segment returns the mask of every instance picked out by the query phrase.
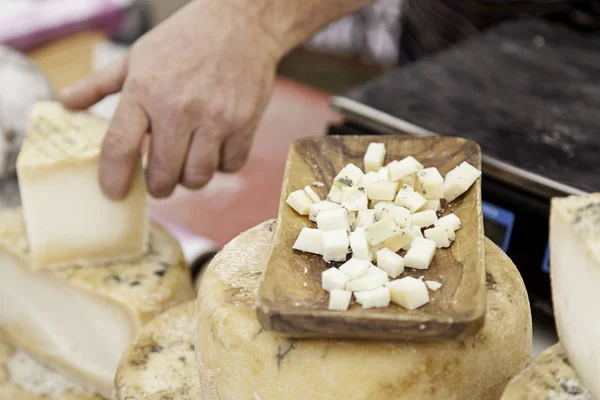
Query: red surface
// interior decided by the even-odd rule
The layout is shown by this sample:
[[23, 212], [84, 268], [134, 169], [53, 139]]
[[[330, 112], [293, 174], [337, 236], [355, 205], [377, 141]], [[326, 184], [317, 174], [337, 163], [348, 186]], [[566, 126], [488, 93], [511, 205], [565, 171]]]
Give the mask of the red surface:
[[280, 198], [280, 193], [288, 147], [296, 139], [308, 136], [320, 136], [325, 134], [327, 125], [331, 122], [338, 121], [340, 117], [329, 109], [329, 96], [316, 90], [280, 77], [276, 83], [273, 98], [257, 131], [251, 153], [247, 164], [238, 174], [219, 174], [202, 190], [192, 192], [180, 187], [171, 198], [164, 200], [150, 200], [152, 212], [156, 215], [195, 233], [209, 238], [222, 245], [229, 241], [241, 232], [267, 219], [276, 217]]

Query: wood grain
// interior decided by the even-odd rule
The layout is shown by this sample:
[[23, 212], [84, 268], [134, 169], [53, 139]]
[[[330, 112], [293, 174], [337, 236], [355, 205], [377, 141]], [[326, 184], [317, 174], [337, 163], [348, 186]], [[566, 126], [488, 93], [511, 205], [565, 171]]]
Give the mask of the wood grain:
[[457, 239], [449, 249], [438, 249], [429, 270], [413, 270], [408, 268], [403, 276], [413, 276], [443, 282], [442, 289], [431, 293], [431, 302], [418, 310], [408, 311], [394, 304], [382, 309], [364, 309], [353, 303], [347, 312], [328, 311], [328, 293], [321, 288], [321, 272], [330, 267], [321, 257], [292, 250], [292, 245], [303, 227], [315, 227], [307, 217], [299, 216], [285, 202], [288, 194], [316, 181], [324, 182], [327, 187], [314, 189], [325, 199], [328, 188], [338, 171], [351, 161], [362, 168], [364, 154], [369, 142], [384, 142], [387, 148], [386, 163], [411, 155], [421, 161], [425, 167], [436, 166], [443, 175], [463, 161], [481, 169], [481, 153], [477, 143], [462, 138], [446, 137], [415, 138], [403, 136], [330, 136], [323, 138], [307, 138], [298, 140], [290, 147], [283, 184], [279, 214], [280, 218], [265, 275], [260, 290], [257, 308], [258, 318], [264, 328], [284, 333], [292, 337], [326, 337], [398, 340], [427, 340], [473, 336], [481, 329], [485, 315], [485, 284], [484, 239], [481, 203], [481, 185], [479, 180], [462, 196], [449, 205], [444, 204], [443, 215], [453, 212], [462, 220], [462, 228], [457, 233]]

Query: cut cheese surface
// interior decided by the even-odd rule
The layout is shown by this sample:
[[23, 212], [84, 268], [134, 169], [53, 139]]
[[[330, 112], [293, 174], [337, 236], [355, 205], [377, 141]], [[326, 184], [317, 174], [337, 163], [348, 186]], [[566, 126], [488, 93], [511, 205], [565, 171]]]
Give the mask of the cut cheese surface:
[[491, 242], [486, 242], [488, 283], [487, 312], [484, 326], [477, 336], [466, 340], [426, 343], [313, 339], [297, 340], [263, 329], [256, 317], [256, 295], [266, 266], [273, 237], [274, 222], [270, 221], [241, 234], [224, 248], [210, 264], [202, 281], [197, 305], [196, 350], [203, 400], [277, 399], [294, 400], [332, 400], [399, 399], [498, 400], [508, 380], [522, 369], [531, 357], [531, 315], [526, 291], [520, 275], [508, 258]]
[[69, 268], [58, 271], [32, 271], [27, 243], [21, 209], [8, 209], [0, 212], [0, 263], [4, 277], [0, 281], [0, 325], [13, 342], [52, 367], [99, 390], [105, 396], [111, 395], [115, 370], [123, 351], [143, 323], [164, 310], [194, 296], [190, 275], [177, 241], [160, 226], [152, 224], [148, 254], [135, 260], [119, 262], [91, 268]]
[[117, 370], [114, 400], [131, 400], [136, 399], [159, 400], [171, 399], [176, 400], [202, 400], [200, 385], [195, 359], [194, 344], [194, 335], [195, 301], [189, 301], [168, 310], [146, 324], [126, 350]]
[[108, 122], [83, 112], [69, 112], [56, 102], [41, 102], [35, 106], [32, 113], [29, 131], [23, 143], [17, 162], [21, 197], [24, 210], [33, 267], [37, 269], [48, 267], [62, 267], [78, 263], [83, 265], [100, 263], [115, 259], [132, 259], [144, 253], [148, 240], [148, 219], [146, 207], [146, 189], [140, 162], [133, 178], [132, 187], [126, 198], [118, 202], [112, 201], [103, 194], [98, 181], [98, 165], [101, 144], [108, 126]]
[[550, 234], [550, 246], [551, 250], [550, 263], [553, 303], [558, 335], [571, 363], [582, 381], [595, 398], [600, 398], [600, 344], [597, 340], [600, 336], [600, 310], [597, 305], [600, 298], [600, 194], [588, 196], [573, 196], [566, 198], [556, 198], [552, 200]]

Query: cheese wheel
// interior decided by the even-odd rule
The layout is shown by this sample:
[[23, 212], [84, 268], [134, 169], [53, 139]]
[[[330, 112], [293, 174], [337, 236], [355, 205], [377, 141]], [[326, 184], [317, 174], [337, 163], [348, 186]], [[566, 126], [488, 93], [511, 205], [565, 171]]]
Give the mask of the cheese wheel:
[[490, 241], [486, 241], [487, 286], [487, 310], [485, 326], [474, 339], [428, 343], [389, 342], [314, 339], [294, 340], [263, 329], [257, 320], [255, 306], [257, 290], [266, 265], [275, 222], [270, 221], [244, 233], [230, 243], [216, 256], [203, 277], [198, 298], [196, 344], [200, 381], [204, 400], [301, 400], [341, 399], [348, 400], [381, 399], [456, 399], [473, 400], [499, 399], [507, 382], [525, 366], [531, 355], [532, 326], [528, 297], [521, 277], [509, 258]]
[[113, 400], [121, 400], [139, 399], [156, 400], [172, 399], [183, 400], [201, 400], [200, 385], [196, 367], [194, 347], [194, 335], [195, 301], [190, 301], [172, 308], [157, 317], [144, 326], [134, 341], [128, 348], [120, 362], [116, 377], [116, 390]]
[[47, 400], [51, 399], [72, 400], [103, 400], [96, 394], [83, 388], [43, 365], [23, 350], [13, 346], [5, 335], [0, 330], [0, 399], [11, 400]]
[[0, 284], [0, 325], [15, 344], [62, 373], [91, 386], [108, 398], [112, 393], [114, 374], [123, 352], [143, 324], [164, 310], [194, 297], [190, 274], [178, 243], [166, 230], [155, 224], [151, 228], [148, 253], [138, 259], [88, 268], [73, 267], [58, 271], [41, 270], [33, 272], [29, 259], [29, 251], [24, 228], [22, 212], [19, 208], [0, 211], [0, 262], [3, 274]]
[[562, 344], [558, 343], [538, 355], [521, 373], [511, 380], [503, 395], [502, 400], [536, 400], [545, 399], [568, 400], [593, 400], [592, 396], [587, 389], [582, 386], [576, 373], [570, 363]]

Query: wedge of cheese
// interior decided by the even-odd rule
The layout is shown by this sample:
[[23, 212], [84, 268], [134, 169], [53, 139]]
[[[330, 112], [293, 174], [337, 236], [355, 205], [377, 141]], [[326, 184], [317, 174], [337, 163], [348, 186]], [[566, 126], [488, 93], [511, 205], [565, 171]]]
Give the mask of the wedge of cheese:
[[57, 271], [44, 270], [34, 271], [31, 267], [29, 248], [25, 233], [21, 209], [0, 211], [0, 268], [2, 275], [0, 282], [0, 326], [14, 343], [50, 366], [95, 389], [108, 398], [111, 394], [116, 368], [123, 352], [142, 324], [159, 313], [194, 296], [189, 272], [177, 241], [157, 224], [152, 226], [148, 253], [137, 260], [104, 265], [93, 268], [70, 268]]
[[550, 241], [551, 254], [550, 258], [553, 305], [558, 334], [570, 361], [583, 383], [590, 391], [595, 398], [600, 398], [600, 334], [600, 309], [597, 305], [600, 301], [600, 194], [588, 196], [575, 196], [553, 199], [551, 209]]
[[202, 396], [195, 358], [194, 335], [195, 301], [190, 301], [172, 308], [160, 315], [145, 325], [125, 352], [119, 366], [116, 377], [116, 389], [113, 400], [130, 400], [135, 399], [158, 400], [172, 399], [183, 400], [203, 400]]
[[57, 267], [74, 264], [99, 263], [115, 259], [129, 259], [141, 255], [146, 249], [149, 229], [146, 207], [146, 190], [140, 162], [133, 180], [133, 186], [124, 201], [114, 202], [102, 194], [98, 178], [98, 165], [101, 146], [109, 122], [82, 112], [69, 112], [56, 102], [42, 102], [36, 104], [31, 114], [30, 127], [17, 160], [17, 169], [28, 237], [31, 248], [32, 268]]

